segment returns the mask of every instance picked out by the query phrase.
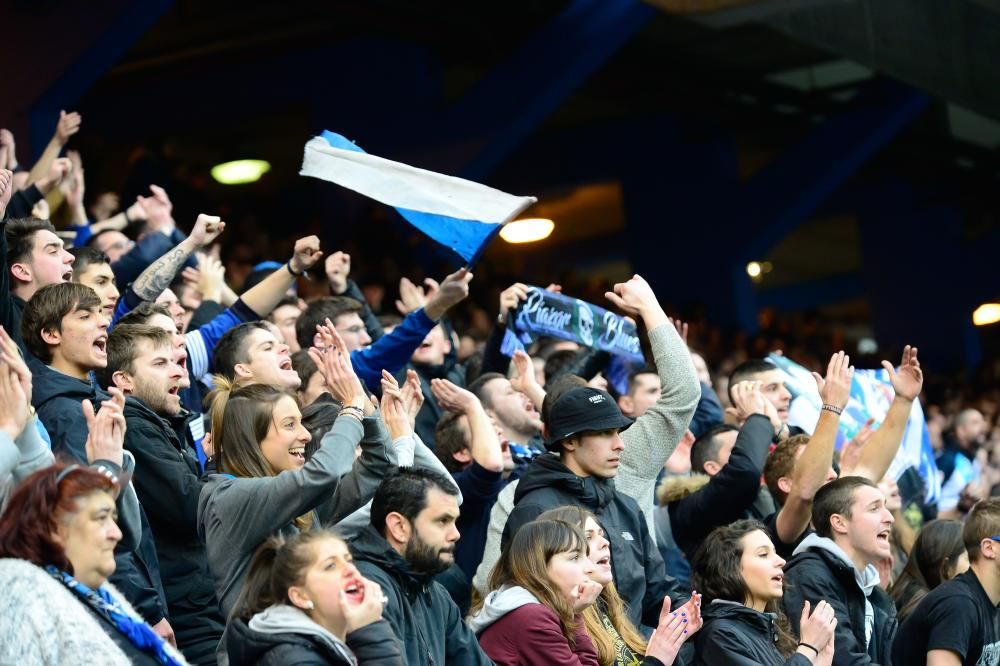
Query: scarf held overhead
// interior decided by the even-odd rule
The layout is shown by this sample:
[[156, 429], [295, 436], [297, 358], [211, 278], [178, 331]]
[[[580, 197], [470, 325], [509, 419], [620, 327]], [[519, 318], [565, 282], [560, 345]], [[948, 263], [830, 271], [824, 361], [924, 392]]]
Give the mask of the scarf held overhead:
[[641, 364], [643, 360], [637, 328], [631, 321], [595, 305], [530, 285], [527, 299], [515, 310], [511, 312], [502, 348], [503, 353], [510, 356], [516, 351], [533, 342], [541, 336], [548, 336], [576, 342], [584, 346], [599, 349]]

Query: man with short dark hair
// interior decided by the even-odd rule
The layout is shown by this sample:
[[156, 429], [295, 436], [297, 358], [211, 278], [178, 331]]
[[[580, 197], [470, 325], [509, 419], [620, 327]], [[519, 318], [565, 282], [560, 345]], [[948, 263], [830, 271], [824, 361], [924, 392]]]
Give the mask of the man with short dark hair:
[[533, 452], [544, 450], [544, 441], [541, 436], [542, 430], [542, 421], [534, 403], [528, 395], [516, 389], [508, 378], [498, 373], [490, 372], [479, 376], [468, 388], [480, 401], [488, 414], [494, 419], [503, 431], [505, 438], [517, 447]]
[[611, 559], [616, 587], [626, 605], [626, 613], [634, 625], [656, 626], [665, 595], [671, 596], [676, 610], [682, 597], [674, 579], [668, 577], [643, 513], [635, 499], [617, 491], [614, 482], [625, 446], [619, 433], [632, 425], [632, 420], [624, 417], [608, 392], [586, 386], [570, 389], [552, 404], [548, 416], [549, 448], [552, 453], [536, 457], [520, 480], [514, 495], [514, 507], [504, 528], [502, 544], [508, 544], [519, 528], [548, 510], [565, 505], [581, 506], [595, 515], [610, 542]]
[[101, 301], [102, 312], [110, 322], [114, 312], [120, 293], [117, 287], [117, 281], [107, 256], [96, 248], [84, 246], [72, 248], [69, 252], [74, 256], [73, 267], [73, 281], [89, 287], [96, 292]]
[[81, 400], [91, 400], [93, 405], [107, 399], [107, 394], [97, 389], [90, 380], [90, 372], [106, 365], [107, 320], [101, 312], [101, 302], [91, 288], [75, 283], [65, 283], [45, 286], [35, 294], [24, 310], [21, 332], [26, 349], [41, 363], [32, 363], [33, 379], [32, 403], [50, 436], [54, 453], [67, 459], [86, 460], [85, 448], [87, 429], [80, 406]]
[[204, 546], [197, 534], [197, 511], [201, 486], [198, 461], [187, 439], [189, 421], [197, 416], [181, 408], [179, 393], [184, 373], [174, 354], [174, 334], [157, 326], [119, 324], [109, 334], [107, 367], [98, 373], [103, 385], [117, 387], [127, 396], [124, 412], [127, 425], [125, 447], [136, 459], [135, 486], [153, 532], [169, 614], [179, 647], [190, 663], [215, 664], [215, 651], [226, 625], [217, 600]]
[[0, 275], [0, 323], [23, 349], [21, 333], [21, 318], [27, 301], [44, 286], [68, 282], [72, 275], [73, 256], [64, 249], [63, 241], [55, 234], [55, 230], [50, 222], [33, 219], [18, 219], [5, 222], [0, 237], [0, 259], [4, 261]]
[[953, 429], [944, 435], [944, 448], [937, 458], [937, 465], [941, 478], [941, 491], [938, 501], [939, 517], [960, 519], [976, 500], [988, 493], [989, 487], [980, 488], [983, 472], [976, 455], [984, 443], [989, 429], [989, 424], [977, 409], [963, 409], [955, 418]]
[[970, 511], [963, 530], [963, 537], [969, 556], [971, 569], [943, 583], [926, 595], [899, 628], [893, 648], [893, 664], [925, 663], [929, 666], [975, 666], [1000, 664], [1000, 544], [1000, 497], [979, 501]]
[[837, 618], [833, 665], [890, 664], [890, 651], [896, 631], [896, 611], [893, 601], [879, 586], [880, 578], [874, 563], [891, 556], [889, 537], [894, 519], [886, 505], [886, 497], [871, 480], [849, 475], [829, 483], [818, 491], [812, 505], [812, 521], [816, 531], [804, 539], [784, 568], [785, 591], [783, 605], [791, 626], [799, 626], [805, 600], [814, 606], [825, 599], [834, 609]]
[[371, 503], [371, 524], [350, 544], [357, 568], [364, 576], [378, 584], [387, 598], [382, 614], [403, 642], [408, 664], [412, 666], [435, 665], [461, 666], [492, 663], [482, 651], [475, 636], [465, 624], [457, 606], [445, 590], [433, 577], [454, 563], [454, 549], [460, 535], [455, 525], [459, 514], [456, 489], [450, 479], [439, 473], [424, 469], [402, 468], [383, 479]]

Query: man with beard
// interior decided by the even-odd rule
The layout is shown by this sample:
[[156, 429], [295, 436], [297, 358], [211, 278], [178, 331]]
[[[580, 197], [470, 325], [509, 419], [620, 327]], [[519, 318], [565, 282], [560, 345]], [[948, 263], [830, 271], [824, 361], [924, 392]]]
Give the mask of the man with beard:
[[961, 519], [976, 501], [989, 492], [989, 488], [980, 488], [982, 477], [981, 465], [977, 459], [977, 453], [985, 441], [988, 425], [982, 414], [977, 409], [965, 409], [956, 416], [953, 431], [945, 436], [945, 448], [936, 460], [942, 479], [941, 493], [938, 502], [939, 517], [944, 518]]
[[380, 585], [387, 598], [382, 615], [391, 625], [404, 644], [408, 664], [412, 666], [445, 664], [460, 666], [492, 663], [481, 650], [475, 636], [464, 623], [457, 606], [445, 590], [433, 577], [454, 563], [454, 549], [460, 535], [456, 527], [459, 512], [454, 484], [445, 475], [426, 469], [403, 468], [382, 481], [371, 503], [371, 524], [350, 544], [356, 566], [364, 576]]
[[199, 417], [182, 408], [179, 393], [186, 374], [177, 357], [176, 331], [157, 326], [120, 324], [114, 328], [108, 338], [108, 366], [97, 373], [103, 386], [117, 386], [126, 396], [125, 414], [127, 429], [124, 445], [137, 461], [134, 483], [152, 529], [169, 614], [179, 647], [190, 663], [215, 664], [215, 651], [225, 625], [216, 597], [204, 545], [197, 534], [197, 508], [202, 483], [199, 478], [199, 464], [187, 439], [189, 421]]

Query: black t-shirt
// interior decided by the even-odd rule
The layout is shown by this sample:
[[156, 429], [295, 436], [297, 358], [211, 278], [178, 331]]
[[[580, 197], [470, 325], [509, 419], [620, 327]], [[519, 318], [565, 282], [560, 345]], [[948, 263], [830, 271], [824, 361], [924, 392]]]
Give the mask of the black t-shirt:
[[1000, 610], [993, 605], [974, 573], [970, 570], [942, 584], [924, 598], [899, 629], [894, 641], [893, 664], [925, 664], [927, 653], [932, 650], [948, 650], [959, 654], [965, 666], [997, 666], [1000, 662]]
[[766, 533], [774, 545], [776, 553], [782, 558], [786, 560], [792, 557], [794, 551], [806, 536], [814, 532], [809, 526], [793, 543], [789, 544], [782, 542], [778, 535], [776, 522], [779, 511], [774, 512], [763, 520]]

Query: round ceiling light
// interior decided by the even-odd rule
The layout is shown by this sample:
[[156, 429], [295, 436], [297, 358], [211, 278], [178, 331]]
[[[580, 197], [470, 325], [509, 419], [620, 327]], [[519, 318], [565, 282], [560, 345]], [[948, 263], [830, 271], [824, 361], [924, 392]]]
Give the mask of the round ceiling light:
[[554, 223], [551, 219], [541, 218], [527, 218], [510, 222], [502, 228], [499, 235], [508, 243], [526, 243], [538, 241], [548, 237], [554, 229]]

